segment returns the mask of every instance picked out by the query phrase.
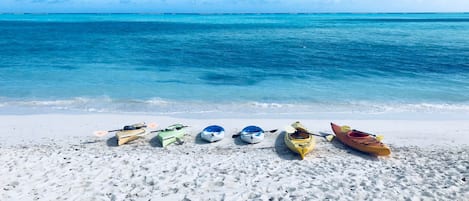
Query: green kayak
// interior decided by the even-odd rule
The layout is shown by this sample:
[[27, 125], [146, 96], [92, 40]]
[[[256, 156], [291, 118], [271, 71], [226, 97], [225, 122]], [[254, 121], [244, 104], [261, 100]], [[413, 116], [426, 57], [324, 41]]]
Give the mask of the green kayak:
[[181, 124], [180, 124], [175, 124], [170, 126], [165, 129], [158, 132], [158, 136], [157, 137], [160, 142], [161, 142], [163, 148], [177, 141], [182, 141], [183, 136], [186, 134], [186, 129], [184, 128], [189, 127]]

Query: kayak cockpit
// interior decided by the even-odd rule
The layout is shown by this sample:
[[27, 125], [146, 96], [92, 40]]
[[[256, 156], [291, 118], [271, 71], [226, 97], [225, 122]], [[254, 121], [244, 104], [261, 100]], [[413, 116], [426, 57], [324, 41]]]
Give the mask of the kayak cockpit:
[[291, 136], [290, 137], [290, 138], [295, 139], [307, 139], [311, 136], [308, 133], [299, 131], [297, 131], [295, 132], [287, 135]]
[[348, 134], [350, 137], [358, 138], [362, 138], [369, 137], [369, 134], [367, 134], [363, 132], [355, 130], [350, 131]]

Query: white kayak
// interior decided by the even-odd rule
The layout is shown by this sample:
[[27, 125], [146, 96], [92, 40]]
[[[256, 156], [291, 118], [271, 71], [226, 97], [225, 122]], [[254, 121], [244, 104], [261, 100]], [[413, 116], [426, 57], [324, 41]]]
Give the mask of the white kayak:
[[265, 137], [264, 130], [257, 126], [247, 126], [241, 131], [240, 136], [241, 140], [242, 140], [245, 142], [252, 144], [261, 142], [264, 138]]
[[214, 142], [222, 140], [224, 137], [225, 132], [223, 127], [216, 125], [212, 125], [207, 127], [201, 132], [201, 138], [209, 142]]

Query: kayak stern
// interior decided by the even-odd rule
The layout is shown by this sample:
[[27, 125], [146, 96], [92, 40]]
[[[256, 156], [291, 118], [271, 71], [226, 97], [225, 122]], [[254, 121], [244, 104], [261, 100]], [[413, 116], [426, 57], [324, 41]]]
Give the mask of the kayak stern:
[[146, 133], [146, 130], [144, 129], [137, 129], [133, 130], [126, 130], [120, 131], [116, 133], [116, 137], [118, 142], [118, 146], [122, 145], [134, 140], [138, 139], [142, 134]]

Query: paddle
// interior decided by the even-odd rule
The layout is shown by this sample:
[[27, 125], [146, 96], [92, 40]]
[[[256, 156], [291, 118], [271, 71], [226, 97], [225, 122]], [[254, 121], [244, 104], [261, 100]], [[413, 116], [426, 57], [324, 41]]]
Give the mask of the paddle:
[[321, 135], [322, 134], [311, 133], [307, 133], [307, 134], [320, 137], [324, 137], [328, 142], [329, 140], [329, 142], [333, 140], [335, 136], [331, 134]]
[[[331, 134], [327, 134], [323, 135], [309, 132], [306, 131], [307, 134], [320, 137], [324, 137], [328, 142], [329, 140], [329, 142], [333, 140], [335, 136]], [[285, 127], [285, 131], [288, 133], [294, 133], [298, 130], [296, 129], [292, 126], [289, 125]]]
[[152, 131], [149, 133], [153, 133], [166, 131], [179, 130], [183, 128], [190, 127], [182, 124], [175, 124], [173, 125], [166, 127], [168, 128]]
[[376, 140], [381, 141], [384, 139], [384, 136], [382, 135], [373, 134], [360, 131], [354, 129], [351, 131], [360, 132], [360, 134], [363, 134], [375, 137]]
[[[278, 129], [272, 129], [274, 130], [264, 131], [262, 132], [264, 133], [274, 133], [278, 131]], [[238, 133], [234, 135], [232, 135], [232, 138], [235, 138], [240, 136], [241, 134], [241, 132]]]
[[[375, 137], [376, 140], [381, 141], [385, 138], [384, 137], [383, 135], [379, 135], [368, 133], [361, 131], [353, 129], [352, 131], [355, 132], [359, 132], [361, 134], [367, 135]], [[349, 126], [345, 125], [340, 127], [342, 132], [347, 132], [351, 130], [351, 128]]]
[[143, 122], [144, 123], [139, 123], [131, 125], [126, 126], [125, 125], [123, 129], [118, 129], [106, 131], [94, 131], [94, 135], [99, 136], [97, 137], [102, 137], [108, 134], [108, 133], [120, 131], [127, 130], [139, 129], [144, 128], [154, 128], [158, 127], [158, 124], [154, 123], [150, 123], [147, 125]]

